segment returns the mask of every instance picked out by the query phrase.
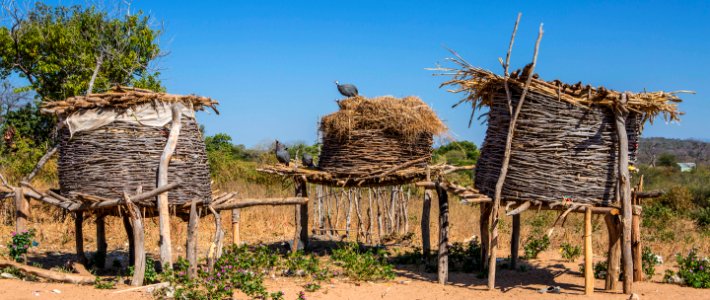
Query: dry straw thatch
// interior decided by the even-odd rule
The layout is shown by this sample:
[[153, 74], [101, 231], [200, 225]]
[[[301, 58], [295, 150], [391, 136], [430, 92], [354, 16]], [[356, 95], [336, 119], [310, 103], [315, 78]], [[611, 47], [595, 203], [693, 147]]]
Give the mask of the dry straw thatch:
[[339, 101], [340, 110], [322, 118], [320, 128], [323, 138], [319, 167], [323, 170], [344, 176], [360, 177], [367, 176], [405, 164], [411, 167], [424, 167], [431, 157], [433, 136], [446, 132], [446, 127], [426, 103], [417, 97], [411, 96], [400, 99], [388, 96], [369, 99], [357, 96]]
[[180, 102], [196, 110], [202, 110], [206, 107], [210, 107], [216, 112], [217, 101], [207, 97], [192, 95], [178, 95], [163, 93], [157, 93], [149, 90], [130, 87], [116, 86], [105, 93], [100, 93], [71, 97], [65, 100], [47, 102], [42, 105], [42, 112], [51, 114], [62, 115], [68, 115], [82, 109], [107, 108], [119, 110], [126, 109], [142, 104], [158, 102], [156, 101], [171, 103]]

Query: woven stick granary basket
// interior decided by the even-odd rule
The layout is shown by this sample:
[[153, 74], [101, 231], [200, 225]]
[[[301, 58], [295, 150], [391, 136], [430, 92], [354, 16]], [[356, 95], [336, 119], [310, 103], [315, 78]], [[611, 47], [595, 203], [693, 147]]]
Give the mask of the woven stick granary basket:
[[[547, 202], [558, 202], [566, 198], [575, 203], [589, 203], [597, 205], [609, 205], [615, 198], [615, 188], [618, 176], [618, 139], [611, 108], [603, 106], [582, 107], [558, 100], [555, 96], [533, 93], [528, 93], [518, 119], [511, 147], [511, 156], [508, 171], [501, 198], [508, 200], [537, 200]], [[475, 186], [482, 192], [493, 197], [497, 180], [499, 176], [509, 123], [509, 116], [505, 91], [501, 89], [494, 97], [490, 108], [487, 132], [476, 169]], [[630, 163], [635, 161], [641, 129], [641, 114], [631, 113], [628, 118], [626, 126], [629, 142]], [[520, 97], [520, 88], [512, 88], [513, 108]]]
[[[198, 124], [194, 118], [194, 111], [214, 106], [218, 103], [212, 99], [192, 95], [181, 96], [123, 87], [118, 87], [106, 93], [75, 97], [46, 104], [43, 108], [43, 112], [56, 114], [66, 119], [66, 125], [60, 133], [58, 169], [61, 195], [72, 197], [79, 193], [94, 195], [110, 199], [121, 199], [125, 193], [132, 195], [139, 189], [146, 192], [156, 188], [159, 162], [168, 139], [171, 123], [170, 105], [178, 105], [183, 112], [177, 145], [168, 167], [168, 182], [181, 182], [180, 186], [168, 192], [168, 200], [171, 205], [183, 204], [196, 200], [207, 203], [211, 201], [211, 181], [205, 146]], [[78, 130], [77, 126], [85, 126], [84, 130]]]
[[410, 96], [402, 99], [387, 96], [369, 99], [362, 97], [348, 98], [339, 102], [340, 110], [323, 118], [321, 122], [322, 146], [319, 162], [319, 169], [343, 176], [361, 177], [388, 170], [405, 164], [410, 167], [424, 167], [428, 164], [432, 154], [433, 136], [444, 131], [445, 127], [428, 105], [418, 98]]

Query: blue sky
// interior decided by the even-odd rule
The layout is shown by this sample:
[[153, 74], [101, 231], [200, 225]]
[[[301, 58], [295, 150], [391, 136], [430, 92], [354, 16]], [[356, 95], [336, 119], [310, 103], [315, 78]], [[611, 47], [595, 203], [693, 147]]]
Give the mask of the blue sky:
[[338, 109], [334, 101], [340, 97], [332, 81], [355, 83], [365, 96], [394, 95], [418, 95], [431, 105], [450, 128], [454, 137], [481, 143], [486, 127], [476, 122], [467, 129], [470, 107], [450, 108], [459, 97], [438, 88], [443, 79], [426, 70], [450, 55], [443, 46], [456, 50], [471, 63], [498, 72], [502, 71], [497, 59], [505, 55], [516, 14], [523, 13], [512, 57], [512, 67], [520, 68], [530, 61], [539, 23], [544, 23], [545, 32], [540, 49], [537, 72], [546, 80], [579, 81], [621, 90], [695, 90], [697, 95], [685, 95], [680, 109], [686, 113], [679, 124], [668, 124], [661, 119], [646, 127], [644, 136], [710, 139], [710, 76], [710, 2], [704, 1], [408, 1], [134, 1], [132, 8], [142, 10], [165, 24], [161, 44], [170, 54], [160, 61], [163, 82], [171, 93], [198, 93], [220, 100], [221, 116], [203, 113], [198, 116], [209, 134], [221, 132], [230, 134], [235, 142], [252, 146], [274, 140], [316, 142], [318, 118]]

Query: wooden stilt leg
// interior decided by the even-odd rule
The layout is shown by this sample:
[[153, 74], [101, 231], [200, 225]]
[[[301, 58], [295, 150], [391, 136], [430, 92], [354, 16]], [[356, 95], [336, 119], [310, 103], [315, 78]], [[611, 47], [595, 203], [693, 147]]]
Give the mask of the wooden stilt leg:
[[592, 239], [592, 224], [591, 220], [592, 214], [592, 209], [589, 207], [586, 208], [584, 221], [585, 220], [584, 240], [585, 262], [584, 261], [585, 270], [584, 274], [585, 278], [585, 295], [592, 295], [594, 291], [594, 273], [593, 262]]
[[[308, 248], [308, 204], [297, 205], [296, 214], [297, 223], [296, 234], [296, 238], [294, 241], [294, 251], [298, 250], [299, 244], [300, 244], [304, 250]], [[295, 181], [296, 188], [295, 193], [295, 197], [308, 197], [307, 190], [307, 185], [306, 181], [298, 177]]]
[[431, 192], [427, 190], [424, 194], [421, 223], [422, 245], [422, 250], [424, 257], [428, 257], [431, 253], [431, 241], [430, 224], [431, 202], [432, 197]]
[[16, 210], [16, 224], [15, 232], [20, 233], [27, 230], [27, 221], [29, 217], [29, 201], [25, 198], [23, 193], [22, 188], [15, 188], [14, 191]]
[[186, 251], [186, 256], [189, 263], [190, 264], [188, 272], [188, 276], [191, 278], [197, 278], [197, 236], [198, 230], [199, 218], [196, 207], [197, 200], [193, 200], [190, 207], [190, 211], [187, 234]]
[[517, 265], [519, 253], [520, 228], [520, 214], [515, 214], [517, 215], [513, 215], [511, 244], [510, 267], [511, 270], [517, 270]]
[[481, 271], [485, 271], [488, 266], [488, 250], [490, 246], [490, 235], [489, 228], [491, 208], [491, 204], [485, 203], [480, 203], [480, 218], [479, 222], [481, 239], [481, 253], [482, 267]]
[[124, 228], [126, 232], [129, 246], [128, 247], [129, 254], [128, 255], [128, 265], [130, 266], [134, 266], [135, 262], [135, 244], [134, 240], [133, 227], [130, 220], [128, 213], [127, 213], [122, 216]]
[[82, 211], [78, 211], [74, 213], [75, 217], [75, 234], [76, 250], [77, 260], [82, 264], [86, 265], [88, 262], [84, 252], [83, 235], [83, 222], [84, 216]]
[[618, 289], [618, 283], [620, 263], [620, 223], [618, 217], [607, 213], [605, 216], [605, 221], [607, 226], [609, 238], [607, 260], [607, 275], [605, 281], [605, 289], [612, 291]]
[[94, 260], [97, 268], [101, 269], [105, 268], [106, 259], [107, 251], [106, 232], [105, 223], [105, 214], [99, 212], [96, 217], [96, 235], [97, 249]]
[[138, 207], [134, 204], [126, 194], [123, 195], [126, 202], [127, 213], [131, 224], [134, 240], [134, 245], [133, 249], [134, 255], [134, 273], [131, 282], [131, 286], [142, 286], [143, 284], [146, 264], [144, 238], [144, 227], [141, 213]]
[[438, 282], [441, 284], [446, 284], [448, 277], [448, 228], [449, 224], [448, 217], [449, 213], [448, 194], [437, 182], [436, 188], [439, 200], [439, 232], [438, 267]]
[[[632, 237], [631, 237], [634, 274], [633, 277], [635, 282], [644, 281], [645, 279], [645, 275], [643, 271], [642, 260], [642, 250], [640, 229], [641, 215], [639, 214], [633, 214], [632, 217]], [[632, 198], [632, 203], [635, 205], [640, 205], [639, 199], [634, 195]], [[642, 180], [637, 189], [637, 192], [641, 191], [642, 187]]]
[[240, 237], [240, 209], [232, 209], [231, 213], [232, 213], [231, 217], [232, 225], [232, 230], [233, 244], [238, 246], [241, 242]]
[[623, 93], [615, 111], [615, 126], [617, 131], [618, 141], [618, 159], [619, 193], [621, 197], [621, 204], [623, 213], [622, 224], [623, 228], [622, 233], [622, 242], [623, 288], [625, 294], [631, 294], [633, 291], [633, 268], [631, 239], [632, 229], [632, 204], [630, 186], [630, 176], [628, 168], [629, 164], [628, 154], [628, 138], [626, 128], [626, 122], [628, 114], [628, 110], [626, 109], [627, 97], [626, 93]]
[[216, 229], [214, 239], [212, 243], [209, 248], [207, 262], [208, 260], [208, 267], [210, 271], [213, 270], [214, 265], [221, 255], [223, 248], [223, 244], [222, 244], [224, 233], [221, 226], [221, 218], [220, 213], [213, 208], [214, 207], [209, 206], [208, 208], [213, 215], [215, 219], [215, 225]]

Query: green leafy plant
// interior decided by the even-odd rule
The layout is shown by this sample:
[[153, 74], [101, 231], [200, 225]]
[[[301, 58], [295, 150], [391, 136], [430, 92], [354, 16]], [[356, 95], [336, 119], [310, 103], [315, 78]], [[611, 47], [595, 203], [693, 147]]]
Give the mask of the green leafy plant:
[[308, 292], [314, 292], [322, 288], [321, 287], [318, 283], [316, 283], [312, 282], [305, 285], [304, 284], [304, 289]]
[[568, 243], [562, 243], [560, 251], [563, 258], [570, 262], [574, 261], [581, 256], [581, 248], [577, 245], [572, 245]]
[[547, 235], [543, 235], [539, 238], [531, 238], [524, 246], [525, 258], [529, 259], [533, 259], [537, 258], [540, 253], [548, 249], [549, 245], [550, 245], [550, 241]]
[[35, 236], [35, 229], [30, 229], [18, 233], [16, 232], [12, 232], [12, 237], [7, 246], [9, 250], [9, 256], [19, 263], [28, 251], [31, 246], [37, 246], [37, 242], [33, 240]]
[[[150, 284], [158, 282], [158, 274], [155, 268], [155, 261], [154, 261], [150, 258], [146, 258], [144, 276], [144, 282], [148, 284]], [[133, 276], [134, 272], [134, 266], [129, 266], [128, 269], [128, 277]]]
[[361, 251], [357, 243], [350, 243], [342, 247], [333, 251], [332, 257], [333, 261], [344, 269], [345, 274], [353, 280], [368, 281], [391, 279], [395, 277], [393, 266], [388, 263], [386, 257], [386, 253], [384, 249]]
[[97, 289], [115, 289], [115, 286], [116, 282], [112, 280], [103, 280], [97, 276], [94, 286]]
[[696, 288], [710, 288], [710, 261], [707, 257], [703, 258], [699, 257], [696, 249], [692, 249], [685, 257], [679, 254], [676, 255], [676, 261], [678, 265], [678, 271], [674, 273], [672, 270], [667, 270], [664, 277], [664, 281], [671, 282], [675, 281], [672, 278], [676, 276], [680, 279], [679, 283]]
[[654, 254], [648, 246], [647, 246], [643, 248], [642, 255], [642, 267], [645, 275], [647, 279], [651, 279], [655, 274], [655, 266], [662, 263], [658, 255]]

